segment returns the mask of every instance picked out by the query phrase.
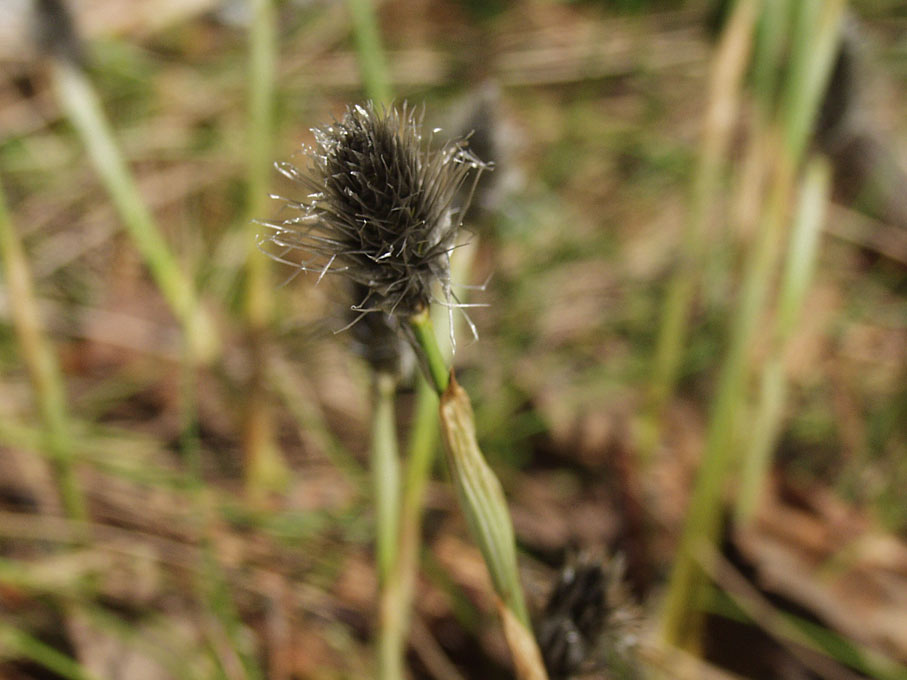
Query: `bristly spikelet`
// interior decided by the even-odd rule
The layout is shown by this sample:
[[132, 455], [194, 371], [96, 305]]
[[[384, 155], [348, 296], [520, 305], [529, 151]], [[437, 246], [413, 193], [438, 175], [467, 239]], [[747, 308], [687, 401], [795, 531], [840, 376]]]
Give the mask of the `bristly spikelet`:
[[625, 585], [623, 558], [616, 557], [605, 562], [587, 555], [566, 566], [562, 571], [548, 601], [536, 631], [541, 652], [551, 680], [565, 680], [585, 676], [591, 671], [598, 678], [602, 669], [607, 669], [608, 677], [617, 680], [635, 680], [643, 676], [636, 656], [642, 628], [642, 614]]
[[[352, 325], [350, 329], [353, 348], [354, 352], [363, 358], [375, 373], [389, 374], [398, 380], [405, 380], [415, 365], [413, 351], [391, 316], [384, 311], [367, 314], [361, 317], [361, 313], [351, 309], [347, 315]], [[355, 283], [350, 285], [352, 299], [361, 300], [369, 293], [361, 284]]]
[[[320, 275], [339, 271], [364, 288], [365, 294], [352, 308], [362, 313], [378, 311], [404, 317], [420, 312], [430, 303], [433, 283], [440, 281], [444, 296], [450, 298], [449, 260], [467, 205], [454, 206], [455, 197], [471, 174], [475, 179], [486, 166], [468, 150], [465, 140], [451, 141], [438, 150], [431, 149], [431, 139], [421, 136], [421, 116], [409, 106], [379, 110], [371, 104], [350, 107], [341, 121], [315, 130], [316, 148], [305, 150], [311, 161], [308, 174], [287, 162], [276, 165], [285, 176], [302, 184], [310, 192], [303, 201], [284, 200], [300, 214], [282, 222], [264, 222], [276, 232], [262, 241], [276, 258]], [[293, 260], [292, 252], [304, 253], [301, 262]]]

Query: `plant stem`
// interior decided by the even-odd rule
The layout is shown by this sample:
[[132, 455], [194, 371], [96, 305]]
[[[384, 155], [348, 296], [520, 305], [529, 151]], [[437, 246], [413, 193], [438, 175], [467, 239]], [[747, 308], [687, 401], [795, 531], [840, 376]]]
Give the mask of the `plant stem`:
[[424, 367], [427, 371], [427, 376], [430, 380], [437, 394], [441, 396], [446, 390], [449, 383], [449, 369], [434, 333], [433, 325], [429, 311], [427, 307], [409, 318], [408, 322], [415, 338], [416, 350], [424, 362]]
[[0, 647], [3, 651], [3, 658], [26, 659], [38, 666], [45, 669], [62, 678], [69, 680], [99, 680], [99, 677], [93, 674], [77, 661], [59, 651], [52, 646], [9, 624], [4, 623], [0, 625]]
[[245, 395], [246, 405], [243, 427], [243, 444], [245, 452], [246, 490], [254, 500], [260, 499], [269, 492], [283, 490], [289, 476], [287, 467], [275, 438], [269, 391], [266, 386], [269, 358], [266, 348], [267, 331], [273, 312], [272, 298], [274, 291], [270, 279], [267, 259], [257, 248], [257, 227], [251, 219], [263, 212], [271, 163], [274, 128], [274, 108], [277, 56], [276, 17], [272, 0], [253, 0], [252, 5], [253, 19], [250, 26], [249, 43], [249, 112], [247, 142], [248, 171], [247, 188], [248, 229], [246, 233], [246, 253], [243, 310], [246, 329], [246, 344], [252, 368]]
[[[407, 593], [411, 590], [412, 577], [406, 571], [415, 569], [415, 561], [408, 556], [404, 557], [400, 533], [400, 523], [405, 523], [409, 531], [412, 527], [401, 507], [401, 478], [394, 408], [397, 381], [388, 375], [376, 373], [372, 435], [373, 448], [372, 465], [377, 521], [377, 557], [379, 580], [378, 680], [403, 680], [405, 644], [411, 600]], [[346, 0], [352, 18], [359, 68], [366, 96], [377, 104], [389, 105], [392, 100], [392, 92], [373, 3], [369, 0]], [[415, 530], [418, 534], [420, 510], [416, 507]], [[431, 435], [422, 432], [420, 439]]]
[[502, 488], [479, 448], [476, 438], [473, 411], [467, 394], [453, 379], [441, 400], [441, 416], [442, 430], [448, 450], [448, 462], [450, 473], [472, 533], [483, 554], [495, 589], [509, 608], [513, 610], [519, 620], [528, 626], [529, 619], [518, 577], [513, 529]]
[[44, 444], [51, 458], [64, 511], [71, 519], [85, 521], [88, 517], [85, 501], [74, 470], [72, 440], [69, 430], [69, 417], [67, 412], [65, 386], [54, 351], [45, 335], [41, 320], [29, 265], [6, 208], [2, 187], [0, 187], [0, 248], [7, 285], [7, 295], [22, 355], [29, 373], [44, 427]]
[[[276, 18], [272, 0], [254, 0], [251, 4], [253, 16], [249, 37], [249, 113], [247, 143], [248, 164], [247, 211], [250, 217], [256, 217], [262, 209], [267, 195], [268, 177], [271, 165], [274, 125], [274, 104], [276, 85], [276, 63], [277, 59]], [[247, 243], [245, 312], [248, 325], [256, 329], [266, 326], [271, 318], [271, 288], [269, 277], [268, 261], [257, 248], [256, 241], [258, 227], [250, 221]]]
[[441, 398], [439, 412], [445, 446], [447, 466], [472, 537], [480, 549], [495, 591], [499, 598], [499, 613], [518, 676], [521, 680], [542, 680], [548, 677], [532, 632], [518, 571], [514, 532], [506, 499], [497, 477], [486, 461], [477, 441], [474, 414], [468, 395], [458, 384], [448, 369], [433, 329], [429, 313], [426, 309], [409, 318], [409, 323], [416, 351], [423, 359], [423, 368]]
[[[417, 384], [416, 399], [413, 413], [400, 513], [399, 547], [387, 585], [388, 600], [394, 601], [396, 610], [383, 617], [389, 626], [399, 626], [399, 634], [387, 635], [399, 641], [396, 653], [402, 657], [404, 650], [404, 639], [409, 629], [411, 610], [420, 550], [420, 532], [424, 492], [438, 445], [438, 396], [425, 377], [420, 375]], [[451, 261], [459, 280], [468, 280], [475, 249], [475, 241], [471, 240], [457, 251], [457, 256]], [[450, 358], [452, 350], [442, 339], [448, 336], [442, 330], [440, 336], [441, 354]], [[435, 319], [440, 325], [440, 320], [449, 317], [436, 315]]]
[[830, 170], [826, 160], [814, 157], [806, 170], [797, 214], [794, 220], [792, 237], [782, 279], [773, 346], [762, 372], [760, 398], [753, 424], [753, 429], [741, 476], [736, 507], [738, 523], [744, 523], [752, 517], [770, 465], [771, 456], [782, 420], [787, 386], [784, 371], [784, 357], [799, 316], [815, 264], [819, 238], [830, 191]]
[[400, 506], [401, 480], [394, 405], [396, 394], [396, 377], [378, 372], [374, 374], [372, 437], [372, 470], [376, 515], [376, 550], [380, 589], [379, 604], [378, 680], [402, 680], [406, 612], [402, 610], [396, 566], [400, 563]]
[[723, 364], [716, 394], [702, 463], [687, 515], [678, 555], [670, 580], [663, 621], [665, 638], [669, 643], [684, 646], [692, 645], [698, 636], [698, 610], [703, 584], [695, 555], [701, 550], [701, 545], [713, 543], [717, 537], [721, 519], [723, 486], [730, 467], [730, 449], [737, 410], [743, 395], [751, 342], [767, 292], [769, 277], [778, 249], [789, 187], [793, 177], [793, 170], [787, 166], [779, 170], [766, 215], [760, 227], [760, 238], [753, 256], [749, 259], [737, 314], [734, 320], [729, 350]]
[[422, 377], [418, 383], [405, 475], [399, 512], [399, 525], [397, 546], [381, 595], [381, 615], [380, 668], [386, 678], [400, 677], [405, 650], [405, 640], [410, 624], [410, 614], [418, 564], [423, 496], [437, 444], [438, 425], [437, 420], [438, 398], [434, 390]]
[[347, 0], [352, 20], [360, 72], [366, 95], [377, 104], [389, 104], [392, 100], [392, 91], [379, 31], [377, 18], [372, 0]]
[[421, 500], [438, 442], [438, 426], [437, 419], [438, 397], [435, 391], [423, 377], [417, 384], [415, 406], [413, 414], [413, 428], [410, 433], [410, 439], [407, 454], [407, 465], [403, 495], [403, 516], [408, 517], [407, 510], [412, 510], [418, 519], [418, 510], [421, 506]]
[[761, 113], [766, 119], [770, 118], [777, 104], [778, 84], [779, 75], [783, 70], [784, 53], [790, 25], [791, 0], [763, 0], [763, 10], [760, 17], [753, 63], [753, 86], [756, 102], [760, 105]]
[[[266, 196], [271, 163], [274, 132], [274, 105], [276, 86], [277, 41], [276, 34], [276, 17], [272, 0], [254, 0], [252, 4], [253, 20], [250, 27], [249, 43], [249, 73], [250, 83], [249, 102], [247, 210], [250, 217], [257, 216], [263, 208]], [[257, 248], [256, 241], [258, 227], [250, 221], [246, 263], [247, 273], [245, 307], [247, 322], [253, 328], [265, 327], [270, 320], [272, 308], [271, 301], [272, 289], [269, 279], [268, 261]]]
[[440, 418], [445, 445], [447, 466], [472, 537], [480, 549], [495, 591], [499, 598], [497, 605], [505, 636], [512, 655], [517, 676], [521, 680], [546, 680], [547, 676], [538, 646], [533, 635], [520, 581], [512, 522], [503, 490], [496, 476], [486, 461], [477, 443], [473, 410], [468, 396], [451, 375], [448, 388], [441, 397]]
[[372, 465], [373, 489], [376, 503], [377, 544], [379, 581], [386, 582], [395, 555], [397, 551], [399, 519], [400, 471], [394, 404], [396, 393], [396, 379], [387, 373], [376, 373], [374, 377], [374, 387], [372, 433]]
[[140, 194], [132, 175], [117, 146], [99, 100], [86, 74], [76, 64], [56, 58], [53, 62], [53, 75], [59, 99], [73, 125], [81, 137], [89, 154], [129, 233], [168, 304], [183, 325], [194, 356], [203, 361], [211, 361], [218, 351], [218, 339], [211, 319], [198, 302], [194, 285], [189, 277], [181, 270]]

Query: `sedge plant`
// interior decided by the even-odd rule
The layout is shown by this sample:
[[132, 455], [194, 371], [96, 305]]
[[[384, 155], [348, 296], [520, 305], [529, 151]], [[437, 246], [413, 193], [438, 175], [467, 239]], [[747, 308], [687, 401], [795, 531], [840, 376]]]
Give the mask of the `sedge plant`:
[[440, 399], [439, 414], [450, 476], [471, 533], [484, 558], [497, 598], [501, 620], [519, 678], [546, 678], [544, 667], [532, 632], [518, 572], [513, 527], [502, 488], [478, 446], [471, 402], [456, 380], [433, 327], [430, 310], [438, 289], [441, 303], [451, 311], [459, 305], [450, 285], [450, 253], [456, 245], [465, 207], [455, 208], [458, 191], [470, 180], [475, 181], [486, 166], [470, 152], [465, 141], [453, 141], [436, 150], [421, 131], [421, 116], [410, 106], [382, 109], [369, 104], [350, 107], [341, 121], [314, 130], [316, 146], [306, 150], [312, 165], [307, 172], [287, 163], [277, 165], [284, 175], [306, 188], [306, 198], [286, 202], [298, 214], [282, 222], [262, 222], [274, 232], [262, 242], [277, 258], [323, 277], [332, 272], [348, 278], [362, 292], [351, 306], [353, 327], [370, 315], [383, 314], [413, 349], [422, 371]]
[[[358, 347], [372, 370], [372, 487], [376, 510], [376, 559], [379, 579], [377, 647], [377, 672], [379, 680], [396, 680], [404, 678], [404, 663], [412, 590], [415, 576], [423, 490], [435, 448], [437, 427], [437, 398], [424, 378], [418, 379], [411, 449], [407, 458], [406, 481], [404, 485], [396, 425], [396, 407], [397, 385], [406, 372], [407, 349], [395, 329], [392, 317], [383, 312], [366, 316], [353, 325]], [[392, 102], [392, 88], [373, 0], [347, 0], [361, 79], [367, 97], [373, 102], [387, 106]], [[359, 284], [354, 284], [353, 297], [360, 300], [368, 291]]]
[[[386, 424], [392, 420], [396, 393], [390, 387], [401, 374], [402, 364], [395, 365], [391, 358], [404, 359], [408, 348], [393, 341], [385, 315], [369, 315], [353, 327], [358, 346], [372, 368], [374, 413], [372, 442], [374, 494], [377, 510], [377, 546], [379, 570], [378, 678], [401, 678], [420, 550], [420, 531], [425, 490], [439, 444], [438, 395], [425, 377], [417, 374], [415, 400], [404, 466], [398, 462], [396, 431]], [[374, 3], [369, 0], [348, 0], [347, 4], [352, 22], [360, 74], [366, 95], [374, 102], [389, 104], [392, 98], [392, 86], [382, 45]], [[456, 127], [469, 135], [470, 147], [475, 149], [478, 140], [482, 158], [496, 158], [496, 139], [480, 131], [488, 129], [494, 90], [486, 87], [470, 118]], [[450, 266], [457, 280], [466, 280], [476, 249], [475, 238], [460, 238]], [[452, 355], [450, 318], [436, 307], [433, 316], [441, 334], [439, 339], [444, 357]], [[461, 218], [471, 202], [474, 187], [462, 192], [459, 201]], [[388, 550], [383, 546], [396, 545], [396, 550]], [[489, 185], [484, 178], [479, 190]]]

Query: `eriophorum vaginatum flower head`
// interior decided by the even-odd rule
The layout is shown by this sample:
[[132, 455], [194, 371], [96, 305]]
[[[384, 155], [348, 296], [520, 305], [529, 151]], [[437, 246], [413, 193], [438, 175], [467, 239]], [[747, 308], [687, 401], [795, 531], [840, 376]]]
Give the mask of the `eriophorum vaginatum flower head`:
[[314, 130], [316, 146], [305, 150], [311, 164], [307, 171], [285, 162], [276, 166], [286, 177], [303, 185], [308, 193], [302, 200], [284, 199], [290, 208], [300, 213], [280, 222], [263, 223], [276, 231], [263, 242], [279, 259], [322, 276], [328, 273], [341, 273], [363, 288], [363, 298], [354, 302], [353, 309], [363, 313], [381, 311], [403, 318], [424, 310], [431, 301], [433, 284], [440, 282], [443, 296], [450, 302], [449, 260], [467, 205], [456, 205], [458, 190], [487, 167], [469, 151], [466, 140], [451, 141], [438, 149], [432, 149], [432, 136], [421, 135], [421, 116], [410, 106], [382, 109], [369, 104], [349, 107], [342, 120]]

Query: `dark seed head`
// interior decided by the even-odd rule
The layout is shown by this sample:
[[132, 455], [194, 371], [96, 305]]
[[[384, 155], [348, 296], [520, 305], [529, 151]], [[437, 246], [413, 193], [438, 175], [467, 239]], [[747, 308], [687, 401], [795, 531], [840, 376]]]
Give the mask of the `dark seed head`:
[[[287, 177], [302, 184], [309, 192], [303, 200], [284, 200], [299, 214], [283, 222], [263, 223], [276, 231], [262, 242], [274, 256], [306, 270], [320, 273], [340, 272], [362, 287], [363, 295], [352, 308], [360, 312], [381, 312], [404, 316], [415, 314], [430, 303], [434, 282], [440, 282], [445, 295], [449, 295], [449, 257], [467, 206], [454, 203], [458, 191], [468, 179], [487, 167], [472, 154], [463, 140], [450, 142], [435, 151], [421, 133], [421, 117], [409, 106], [379, 110], [370, 104], [350, 107], [341, 121], [315, 130], [316, 148], [306, 150], [311, 162], [308, 174], [289, 164], [278, 164], [278, 169]], [[292, 254], [302, 253], [301, 261]]]
[[607, 615], [605, 590], [606, 578], [601, 565], [590, 561], [566, 567], [562, 572], [550, 596], [538, 629], [539, 644], [549, 673], [555, 678], [568, 677], [578, 670], [588, 659], [590, 649], [594, 648], [603, 629]]
[[[395, 318], [383, 311], [363, 315], [355, 310], [350, 310], [348, 316], [352, 326], [350, 330], [354, 351], [363, 358], [375, 373], [383, 373], [391, 375], [399, 380], [407, 377], [414, 365], [415, 359], [412, 349], [402, 334]], [[356, 283], [352, 285], [352, 298], [358, 300], [363, 299], [368, 293], [361, 284]]]
[[635, 656], [635, 649], [638, 640], [641, 615], [625, 587], [623, 561], [616, 557], [606, 563], [586, 556], [564, 567], [552, 591], [536, 630], [539, 645], [549, 676], [554, 680], [565, 680], [590, 670], [605, 668], [609, 673], [608, 677], [632, 679], [640, 677]]
[[35, 5], [38, 16], [36, 30], [38, 43], [44, 52], [66, 61], [81, 65], [84, 61], [84, 54], [71, 13], [63, 0], [36, 0]]
[[48, 56], [81, 65], [83, 61], [83, 52], [73, 19], [65, 0], [0, 0], [0, 61], [7, 60], [18, 62], [27, 62]]

